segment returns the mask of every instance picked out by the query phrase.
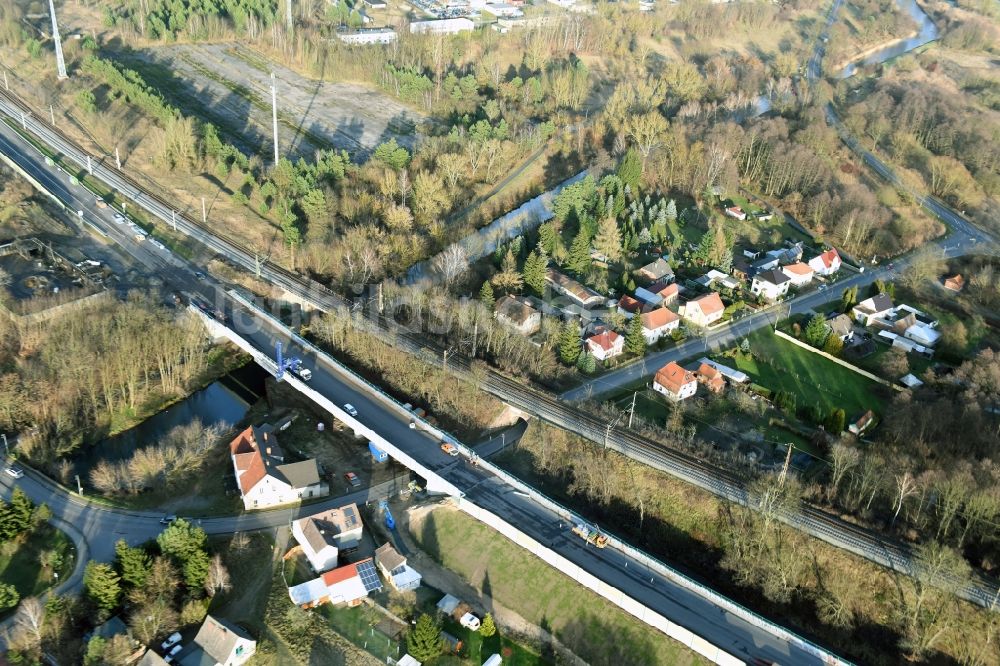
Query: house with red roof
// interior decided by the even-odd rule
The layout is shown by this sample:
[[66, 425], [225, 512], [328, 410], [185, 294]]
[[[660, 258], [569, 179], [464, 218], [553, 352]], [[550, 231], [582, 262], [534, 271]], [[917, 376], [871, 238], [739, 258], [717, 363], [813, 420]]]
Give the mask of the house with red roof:
[[813, 258], [808, 263], [809, 267], [818, 275], [826, 277], [839, 271], [842, 263], [839, 254], [835, 248], [832, 248]]
[[625, 294], [619, 300], [617, 305], [618, 311], [621, 314], [627, 319], [631, 319], [634, 315], [642, 310], [645, 304], [632, 296]]
[[718, 293], [712, 292], [688, 301], [682, 308], [681, 315], [693, 324], [699, 326], [708, 326], [720, 320], [724, 313], [725, 308]]
[[651, 345], [678, 328], [680, 321], [680, 316], [666, 308], [658, 308], [658, 309], [641, 314], [643, 334], [647, 345]]
[[592, 336], [586, 340], [586, 349], [597, 359], [603, 361], [621, 354], [624, 350], [624, 337], [611, 330], [605, 330]]
[[272, 425], [246, 427], [230, 444], [231, 457], [237, 484], [247, 510], [260, 509], [328, 495], [330, 489], [320, 478], [318, 464], [312, 459], [296, 462], [286, 462]]
[[797, 288], [809, 284], [812, 280], [815, 272], [813, 268], [802, 262], [796, 262], [782, 267], [781, 270], [791, 281], [791, 285]]
[[655, 375], [652, 387], [656, 391], [664, 395], [670, 400], [679, 401], [694, 396], [697, 390], [697, 380], [694, 374], [673, 361], [660, 369]]
[[739, 206], [732, 206], [726, 208], [724, 212], [726, 216], [742, 221], [746, 220], [747, 216], [746, 212]]
[[371, 557], [356, 563], [348, 564], [326, 572], [316, 578], [287, 589], [292, 602], [304, 608], [310, 608], [327, 603], [357, 606], [372, 592], [382, 590], [382, 585]]
[[697, 382], [704, 385], [707, 389], [713, 393], [721, 393], [724, 389], [726, 385], [725, 379], [720, 371], [716, 368], [704, 362], [702, 362], [697, 371], [696, 376]]

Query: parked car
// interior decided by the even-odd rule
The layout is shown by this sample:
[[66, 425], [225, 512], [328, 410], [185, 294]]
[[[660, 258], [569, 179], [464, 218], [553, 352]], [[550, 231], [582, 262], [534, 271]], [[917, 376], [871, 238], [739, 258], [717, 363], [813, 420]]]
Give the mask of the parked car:
[[182, 647], [179, 643], [172, 648], [170, 650], [165, 656], [165, 660], [167, 663], [171, 663], [174, 657], [182, 650]]
[[353, 472], [347, 472], [344, 476], [347, 481], [352, 487], [356, 488], [361, 486], [361, 482], [358, 476]]
[[458, 456], [460, 452], [456, 446], [450, 443], [446, 442], [442, 442], [440, 446], [441, 450], [445, 453], [453, 457]]
[[160, 524], [168, 525], [177, 520], [177, 515], [165, 515], [159, 520]]
[[344, 411], [348, 414], [353, 417], [357, 417], [358, 413], [355, 407], [349, 403], [346, 403], [343, 407]]
[[170, 649], [176, 645], [181, 639], [181, 634], [178, 632], [173, 632], [161, 645], [161, 649], [165, 651]]
[[23, 470], [19, 467], [15, 466], [9, 466], [4, 469], [6, 474], [16, 479], [22, 478], [24, 474]]

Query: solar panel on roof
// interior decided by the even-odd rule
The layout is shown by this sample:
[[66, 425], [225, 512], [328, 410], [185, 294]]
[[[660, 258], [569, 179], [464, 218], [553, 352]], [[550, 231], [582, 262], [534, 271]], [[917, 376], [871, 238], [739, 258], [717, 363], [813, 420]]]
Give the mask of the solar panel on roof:
[[356, 569], [367, 592], [369, 593], [383, 589], [375, 568], [373, 562], [369, 560], [364, 562], [357, 563]]

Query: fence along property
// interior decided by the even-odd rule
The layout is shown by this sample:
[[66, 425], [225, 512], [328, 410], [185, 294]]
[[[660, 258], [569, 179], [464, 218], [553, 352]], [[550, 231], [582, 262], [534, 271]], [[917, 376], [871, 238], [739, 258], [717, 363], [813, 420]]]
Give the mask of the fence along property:
[[[464, 498], [462, 493], [449, 482], [427, 469], [358, 422], [317, 392], [291, 376], [290, 383], [358, 432], [374, 435], [375, 440], [401, 462], [423, 475], [432, 491], [435, 486], [456, 499], [458, 507], [562, 572], [572, 577], [585, 587], [607, 599], [641, 621], [661, 631], [715, 663], [727, 666], [735, 666], [744, 662], [630, 597], [548, 548], [506, 521]], [[609, 534], [609, 545], [676, 584], [695, 593], [728, 612], [784, 641], [792, 644], [826, 664], [846, 665], [850, 663], [789, 630], [774, 623], [709, 588], [705, 587], [642, 551]], [[451, 434], [406, 410], [402, 404], [291, 330], [275, 317], [236, 291], [229, 291], [229, 295], [239, 303], [271, 321], [293, 340], [353, 380], [375, 392], [385, 403], [421, 422], [421, 428], [436, 434], [440, 439], [454, 444], [467, 457], [475, 453]], [[538, 504], [561, 517], [569, 523], [588, 523], [584, 519], [488, 461], [479, 459], [480, 466]], [[252, 353], [269, 372], [276, 373], [276, 365], [230, 329], [193, 308], [209, 326], [211, 331], [221, 333]]]

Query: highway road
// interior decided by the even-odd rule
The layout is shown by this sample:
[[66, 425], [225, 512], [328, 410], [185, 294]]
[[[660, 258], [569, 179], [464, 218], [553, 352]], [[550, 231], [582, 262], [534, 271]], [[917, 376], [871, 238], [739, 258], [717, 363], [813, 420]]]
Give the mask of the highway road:
[[[271, 355], [276, 341], [282, 341], [289, 355], [298, 355], [312, 371], [310, 386], [340, 405], [351, 402], [365, 424], [459, 488], [477, 504], [493, 512], [578, 565], [716, 645], [743, 659], [763, 658], [782, 663], [820, 663], [814, 652], [776, 636], [744, 617], [717, 606], [711, 599], [680, 585], [623, 552], [610, 549], [599, 551], [569, 533], [570, 525], [559, 523], [563, 520], [480, 467], [471, 466], [464, 457], [456, 458], [442, 452], [438, 436], [421, 428], [411, 428], [406, 413], [339, 368], [298, 347], [283, 330], [268, 319], [247, 311], [226, 297], [220, 284], [194, 276], [199, 267], [143, 241], [137, 241], [127, 224], [116, 224], [111, 207], [100, 209], [83, 187], [71, 185], [67, 174], [57, 172], [9, 128], [0, 124], [0, 149], [74, 210], [83, 210], [83, 218], [172, 286], [222, 308], [227, 322], [258, 349]], [[31, 470], [18, 482], [8, 478], [0, 482], [0, 494], [9, 495], [16, 482], [36, 501], [46, 501], [58, 518], [77, 526], [92, 559], [107, 560], [113, 559], [113, 544], [119, 537], [134, 545], [154, 537], [161, 529], [159, 513], [123, 510], [86, 502], [59, 488]], [[285, 524], [294, 516], [305, 515], [348, 501], [365, 502], [387, 489], [378, 487], [303, 507], [200, 520], [201, 526], [210, 534], [263, 529]], [[74, 587], [79, 587], [79, 567], [73, 578]]]

